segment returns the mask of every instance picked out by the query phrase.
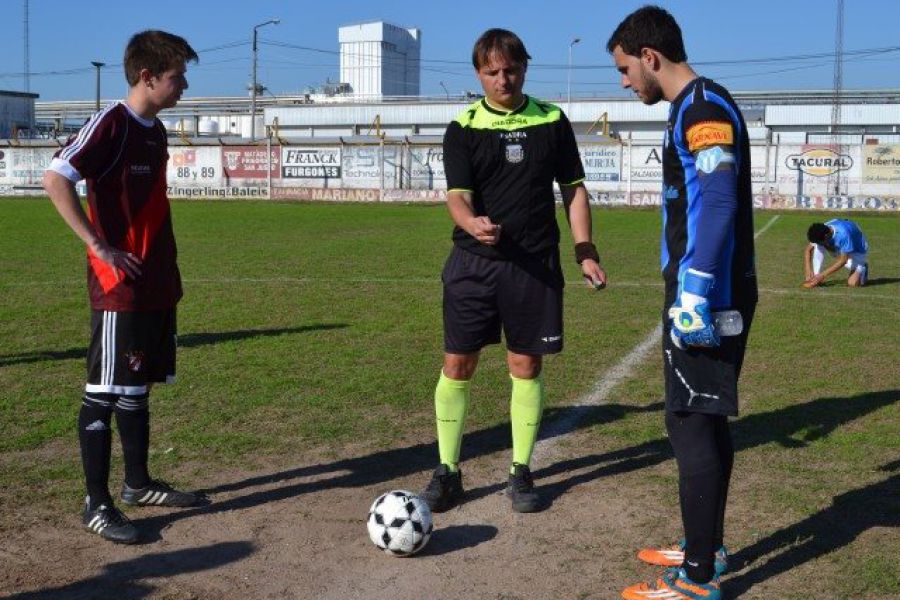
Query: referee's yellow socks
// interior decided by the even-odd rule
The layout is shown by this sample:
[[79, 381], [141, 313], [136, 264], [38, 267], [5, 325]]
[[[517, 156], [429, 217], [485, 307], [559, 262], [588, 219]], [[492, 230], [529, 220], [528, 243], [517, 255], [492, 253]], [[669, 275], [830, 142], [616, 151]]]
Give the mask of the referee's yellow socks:
[[435, 409], [440, 462], [448, 466], [452, 472], [458, 471], [458, 466], [462, 439], [468, 407], [470, 391], [470, 380], [456, 380], [446, 377], [442, 370], [435, 392]]
[[510, 407], [510, 417], [512, 429], [513, 463], [524, 465], [529, 465], [537, 437], [542, 415], [544, 390], [541, 378], [523, 379], [510, 375], [512, 382], [512, 389]]

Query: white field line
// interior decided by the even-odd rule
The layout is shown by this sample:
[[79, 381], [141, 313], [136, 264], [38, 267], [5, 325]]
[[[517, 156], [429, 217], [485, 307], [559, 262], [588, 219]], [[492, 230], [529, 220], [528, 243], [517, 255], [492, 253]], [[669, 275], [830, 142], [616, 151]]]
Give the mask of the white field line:
[[[245, 284], [336, 285], [345, 284], [349, 285], [372, 284], [401, 285], [415, 285], [432, 284], [436, 286], [441, 284], [440, 277], [399, 277], [371, 278], [361, 277], [355, 278], [339, 277], [270, 277], [236, 278], [223, 277], [219, 278], [183, 278], [185, 284], [198, 285]], [[818, 302], [824, 297], [837, 299], [844, 298], [858, 300], [863, 299], [896, 300], [896, 296], [856, 291], [858, 290], [817, 288], [813, 290], [802, 290], [798, 284], [798, 288], [758, 288], [761, 293], [804, 297]], [[12, 282], [0, 282], [0, 288], [85, 286], [85, 279], [40, 280]], [[612, 288], [639, 288], [662, 289], [665, 284], [655, 281], [624, 281], [612, 280]], [[570, 289], [585, 285], [582, 279], [565, 282]]]
[[[563, 417], [546, 425], [542, 430], [543, 439], [536, 444], [533, 459], [542, 459], [548, 456], [561, 436], [574, 429], [578, 422], [593, 408], [607, 403], [611, 392], [618, 385], [632, 376], [635, 369], [661, 342], [662, 325], [660, 322], [644, 339], [616, 364], [599, 378], [589, 392], [577, 400]], [[778, 220], [779, 215], [774, 215], [754, 236], [755, 240]]]

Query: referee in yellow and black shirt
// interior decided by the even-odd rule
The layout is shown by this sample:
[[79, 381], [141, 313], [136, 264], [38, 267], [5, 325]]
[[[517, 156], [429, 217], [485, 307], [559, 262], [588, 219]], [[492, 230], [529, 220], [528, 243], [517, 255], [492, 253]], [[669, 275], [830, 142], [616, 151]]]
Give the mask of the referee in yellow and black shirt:
[[540, 499], [534, 488], [529, 466], [541, 418], [544, 393], [540, 377], [543, 355], [561, 352], [563, 344], [562, 304], [564, 281], [560, 264], [553, 181], [558, 181], [575, 243], [575, 255], [589, 284], [599, 289], [606, 285], [606, 276], [591, 238], [591, 217], [587, 192], [583, 185], [584, 173], [571, 124], [559, 108], [522, 94], [529, 57], [522, 41], [513, 32], [491, 28], [476, 41], [471, 58], [486, 97], [466, 108], [446, 129], [443, 147], [448, 190], [447, 205], [455, 226], [453, 233], [454, 246], [443, 271], [444, 362], [435, 393], [435, 405], [440, 463], [423, 495], [433, 511], [442, 512], [458, 504], [464, 495], [458, 463], [471, 382], [483, 346], [501, 342], [501, 328], [507, 344], [507, 361], [512, 384], [510, 411], [513, 451], [507, 491], [516, 512], [532, 512], [540, 509]]

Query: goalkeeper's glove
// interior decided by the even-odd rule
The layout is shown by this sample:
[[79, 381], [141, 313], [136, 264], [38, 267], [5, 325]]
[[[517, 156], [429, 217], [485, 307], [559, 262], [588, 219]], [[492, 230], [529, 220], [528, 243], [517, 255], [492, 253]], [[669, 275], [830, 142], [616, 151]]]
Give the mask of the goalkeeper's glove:
[[682, 291], [677, 301], [669, 310], [669, 318], [673, 320], [670, 332], [673, 343], [682, 350], [687, 346], [716, 347], [720, 345], [720, 339], [715, 330], [715, 325], [706, 296], [714, 283], [714, 277], [710, 274], [690, 269], [685, 273], [682, 285]]

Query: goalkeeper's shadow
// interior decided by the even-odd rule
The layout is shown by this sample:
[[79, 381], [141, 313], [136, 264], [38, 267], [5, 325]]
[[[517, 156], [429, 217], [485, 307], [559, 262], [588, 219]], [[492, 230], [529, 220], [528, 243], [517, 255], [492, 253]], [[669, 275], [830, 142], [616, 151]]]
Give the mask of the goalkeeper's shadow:
[[[828, 436], [836, 429], [900, 400], [900, 390], [884, 390], [847, 397], [840, 396], [821, 398], [767, 412], [750, 414], [730, 423], [736, 453], [772, 443], [788, 448], [802, 447], [811, 442]], [[573, 488], [600, 478], [625, 474], [657, 465], [674, 457], [668, 438], [662, 437], [634, 445], [558, 461], [534, 472], [536, 480], [562, 478], [540, 487], [549, 504]], [[662, 429], [662, 406], [658, 404], [659, 416]], [[597, 433], [601, 438], [604, 432], [600, 428]]]

